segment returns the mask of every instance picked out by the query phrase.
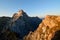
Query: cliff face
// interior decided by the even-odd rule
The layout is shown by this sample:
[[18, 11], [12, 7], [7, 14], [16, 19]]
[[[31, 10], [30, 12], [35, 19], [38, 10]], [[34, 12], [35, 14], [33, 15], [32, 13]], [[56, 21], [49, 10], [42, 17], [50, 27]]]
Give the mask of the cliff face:
[[60, 16], [55, 16], [51, 15], [53, 16], [47, 15], [49, 16], [46, 16], [44, 20], [42, 22], [37, 29], [38, 30], [33, 31], [35, 32], [30, 32], [29, 35], [25, 36], [24, 39], [25, 40], [58, 40], [59, 39], [60, 40], [59, 36], [60, 34], [59, 35], [60, 31]]
[[[0, 40], [23, 40], [24, 39], [24, 40], [60, 40], [60, 16], [54, 16], [52, 15], [51, 17], [50, 15], [46, 16], [43, 21], [42, 21], [43, 20], [37, 17], [29, 17], [23, 10], [21, 10], [14, 14], [12, 18], [11, 17], [0, 17]], [[41, 23], [41, 21], [43, 22]], [[38, 25], [40, 25], [38, 26]], [[41, 24], [40, 23], [41, 23]]]
[[21, 10], [16, 13], [11, 17], [0, 17], [0, 40], [23, 40], [23, 38], [26, 34], [27, 36], [29, 32], [32, 31], [36, 30], [39, 24], [41, 23], [42, 19], [41, 19], [37, 17], [30, 17], [22, 10]]
[[22, 10], [21, 10], [19, 11], [13, 15], [12, 20], [11, 20], [9, 29], [12, 31], [17, 33], [18, 35], [19, 33], [19, 38], [22, 38], [26, 35], [31, 31], [37, 30], [36, 29], [41, 21], [42, 21], [40, 18], [36, 17], [30, 17]]

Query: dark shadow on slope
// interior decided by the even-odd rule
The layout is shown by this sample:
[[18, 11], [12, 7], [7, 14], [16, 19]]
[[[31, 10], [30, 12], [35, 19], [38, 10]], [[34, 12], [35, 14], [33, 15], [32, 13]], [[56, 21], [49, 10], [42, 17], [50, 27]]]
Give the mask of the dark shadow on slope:
[[0, 17], [0, 33], [6, 29], [7, 27], [8, 29], [8, 20], [9, 22], [11, 18], [10, 17], [6, 17], [2, 16], [4, 17]]
[[19, 36], [19, 38], [23, 38], [26, 34], [27, 36], [29, 32], [32, 31], [36, 30], [38, 26], [42, 21], [43, 20], [37, 17], [30, 17], [22, 10], [18, 11], [20, 12], [14, 14], [10, 23], [11, 24], [9, 28], [12, 32], [16, 32]]
[[56, 31], [54, 37], [50, 40], [60, 40], [60, 30], [58, 31]]

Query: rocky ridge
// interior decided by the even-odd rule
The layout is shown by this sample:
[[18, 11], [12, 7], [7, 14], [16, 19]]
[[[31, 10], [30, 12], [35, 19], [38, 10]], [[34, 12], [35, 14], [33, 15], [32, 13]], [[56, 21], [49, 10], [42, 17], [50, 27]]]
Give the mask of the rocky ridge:
[[16, 13], [11, 17], [0, 17], [0, 40], [60, 40], [60, 16], [48, 15], [45, 17], [43, 21], [41, 21], [43, 20], [38, 17], [30, 17], [26, 14], [27, 13], [22, 10], [21, 10]]
[[26, 34], [27, 36], [29, 32], [32, 31], [36, 30], [39, 24], [41, 23], [42, 19], [41, 19], [37, 17], [30, 17], [26, 14], [27, 13], [22, 10], [20, 10], [11, 17], [7, 17], [3, 16], [5, 17], [0, 17], [0, 40], [23, 40], [23, 38]]
[[24, 39], [25, 40], [60, 40], [60, 36], [59, 38], [60, 34], [59, 35], [60, 31], [60, 16], [59, 16], [50, 15], [46, 16], [44, 20], [42, 22], [37, 29], [38, 30], [33, 31], [35, 32], [30, 32], [29, 35], [25, 36]]
[[14, 14], [10, 22], [10, 25], [9, 30], [18, 34], [20, 36], [17, 36], [21, 39], [23, 39], [23, 37], [29, 33], [31, 31], [37, 30], [36, 29], [41, 22], [43, 20], [37, 17], [30, 17], [26, 14], [27, 13], [22, 10], [19, 10], [18, 12]]

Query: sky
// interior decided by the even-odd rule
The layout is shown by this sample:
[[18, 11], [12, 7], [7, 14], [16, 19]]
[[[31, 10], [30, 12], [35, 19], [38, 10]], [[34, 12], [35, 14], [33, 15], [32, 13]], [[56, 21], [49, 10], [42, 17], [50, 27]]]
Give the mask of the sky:
[[0, 0], [0, 16], [13, 16], [13, 14], [17, 12], [21, 9], [25, 11], [29, 16], [34, 16], [43, 17], [47, 15], [60, 15], [60, 0]]

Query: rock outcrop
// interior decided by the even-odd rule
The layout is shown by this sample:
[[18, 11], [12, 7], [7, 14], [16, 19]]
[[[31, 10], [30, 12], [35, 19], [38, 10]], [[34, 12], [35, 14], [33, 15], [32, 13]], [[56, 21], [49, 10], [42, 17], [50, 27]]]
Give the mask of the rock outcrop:
[[41, 22], [43, 20], [37, 17], [30, 17], [22, 10], [21, 10], [19, 11], [13, 15], [12, 20], [10, 22], [10, 28], [9, 26], [10, 31], [17, 33], [19, 36], [19, 38], [22, 38], [26, 35], [31, 31], [37, 30], [36, 29]]
[[51, 15], [53, 16], [47, 15], [49, 16], [46, 16], [44, 20], [42, 22], [37, 29], [38, 30], [33, 31], [35, 32], [30, 32], [28, 36], [27, 34], [24, 38], [24, 40], [60, 40], [60, 16], [55, 16]]

